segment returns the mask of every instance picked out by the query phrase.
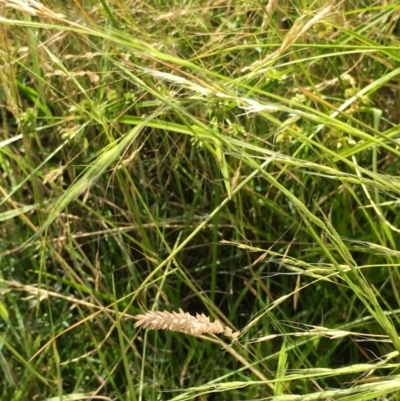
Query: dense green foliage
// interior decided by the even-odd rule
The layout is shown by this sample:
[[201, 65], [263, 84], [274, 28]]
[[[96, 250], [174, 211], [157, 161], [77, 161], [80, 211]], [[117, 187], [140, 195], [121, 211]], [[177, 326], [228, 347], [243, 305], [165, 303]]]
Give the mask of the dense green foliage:
[[[400, 95], [400, 6], [396, 1], [374, 2], [358, 0], [341, 2], [253, 1], [63, 1], [4, 0], [0, 2], [0, 121], [0, 356], [2, 400], [286, 400], [397, 400], [400, 396], [399, 354], [400, 298], [400, 249], [399, 181]], [[237, 341], [213, 334], [198, 337], [176, 332], [135, 329], [133, 316], [148, 310], [178, 311], [204, 314], [241, 333]]]

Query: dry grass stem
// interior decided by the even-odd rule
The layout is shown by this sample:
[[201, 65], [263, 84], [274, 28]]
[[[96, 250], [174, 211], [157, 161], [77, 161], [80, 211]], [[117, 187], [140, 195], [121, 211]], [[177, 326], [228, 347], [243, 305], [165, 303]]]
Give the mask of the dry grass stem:
[[27, 0], [23, 1], [19, 0], [1, 0], [2, 3], [5, 3], [6, 7], [9, 7], [27, 14], [32, 16], [53, 18], [58, 19], [62, 19], [66, 17], [63, 14], [55, 13], [49, 8], [45, 7], [41, 2], [34, 0]]
[[223, 333], [227, 336], [236, 339], [240, 333], [236, 332], [233, 332], [231, 328], [222, 325], [222, 324], [217, 318], [214, 322], [210, 322], [210, 318], [203, 314], [197, 314], [194, 316], [186, 312], [179, 308], [179, 312], [157, 311], [149, 311], [144, 314], [138, 315], [134, 317], [137, 321], [134, 326], [148, 328], [155, 330], [167, 330], [180, 332], [197, 336], [203, 334], [218, 334]]
[[295, 22], [291, 29], [287, 33], [279, 49], [268, 55], [263, 59], [255, 62], [249, 66], [242, 69], [242, 72], [249, 70], [253, 70], [258, 68], [264, 65], [271, 60], [278, 57], [283, 53], [300, 37], [306, 34], [311, 28], [311, 27], [319, 22], [329, 15], [332, 9], [332, 5], [328, 5], [323, 8], [312, 18], [304, 23], [302, 18], [298, 18]]

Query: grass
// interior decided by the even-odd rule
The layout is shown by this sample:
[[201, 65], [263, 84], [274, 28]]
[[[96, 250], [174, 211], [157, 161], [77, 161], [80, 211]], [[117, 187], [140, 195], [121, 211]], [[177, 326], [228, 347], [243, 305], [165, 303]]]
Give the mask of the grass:
[[[399, 293], [399, 146], [400, 6], [395, 2], [318, 2], [285, 1], [211, 2], [195, 0], [184, 2], [62, 1], [4, 0], [0, 2], [1, 45], [0, 236], [0, 364], [3, 375], [0, 392], [6, 400], [261, 400], [397, 400], [400, 396], [399, 355], [400, 298]], [[233, 330], [235, 339], [206, 332], [199, 335], [134, 327], [138, 315], [151, 311], [167, 316], [180, 309], [194, 316], [203, 314]]]

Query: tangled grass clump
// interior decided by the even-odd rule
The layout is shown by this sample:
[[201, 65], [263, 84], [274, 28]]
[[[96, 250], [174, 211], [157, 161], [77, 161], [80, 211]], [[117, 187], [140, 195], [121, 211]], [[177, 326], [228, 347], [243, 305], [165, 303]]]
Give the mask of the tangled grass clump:
[[[400, 36], [398, 2], [338, 1], [325, 2], [269, 1], [80, 1], [0, 0], [0, 261], [0, 399], [74, 400], [83, 398], [123, 401], [152, 400], [189, 401], [198, 399], [243, 400], [400, 400], [399, 353], [400, 213], [396, 213], [400, 194], [399, 104], [400, 53], [396, 51]], [[144, 335], [140, 328], [177, 332]], [[174, 313], [161, 305], [177, 305]]]

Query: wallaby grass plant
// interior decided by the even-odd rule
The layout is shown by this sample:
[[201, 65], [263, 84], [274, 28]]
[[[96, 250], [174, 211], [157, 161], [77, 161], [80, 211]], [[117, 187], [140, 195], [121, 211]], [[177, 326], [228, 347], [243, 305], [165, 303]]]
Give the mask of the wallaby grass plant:
[[0, 392], [8, 400], [286, 400], [396, 400], [400, 397], [399, 356], [399, 213], [399, 75], [400, 7], [395, 1], [305, 2], [290, 0], [215, 2], [192, 0], [184, 2], [0, 0], [0, 107], [1, 117], [0, 162], [1, 298], [0, 365], [4, 376]]

